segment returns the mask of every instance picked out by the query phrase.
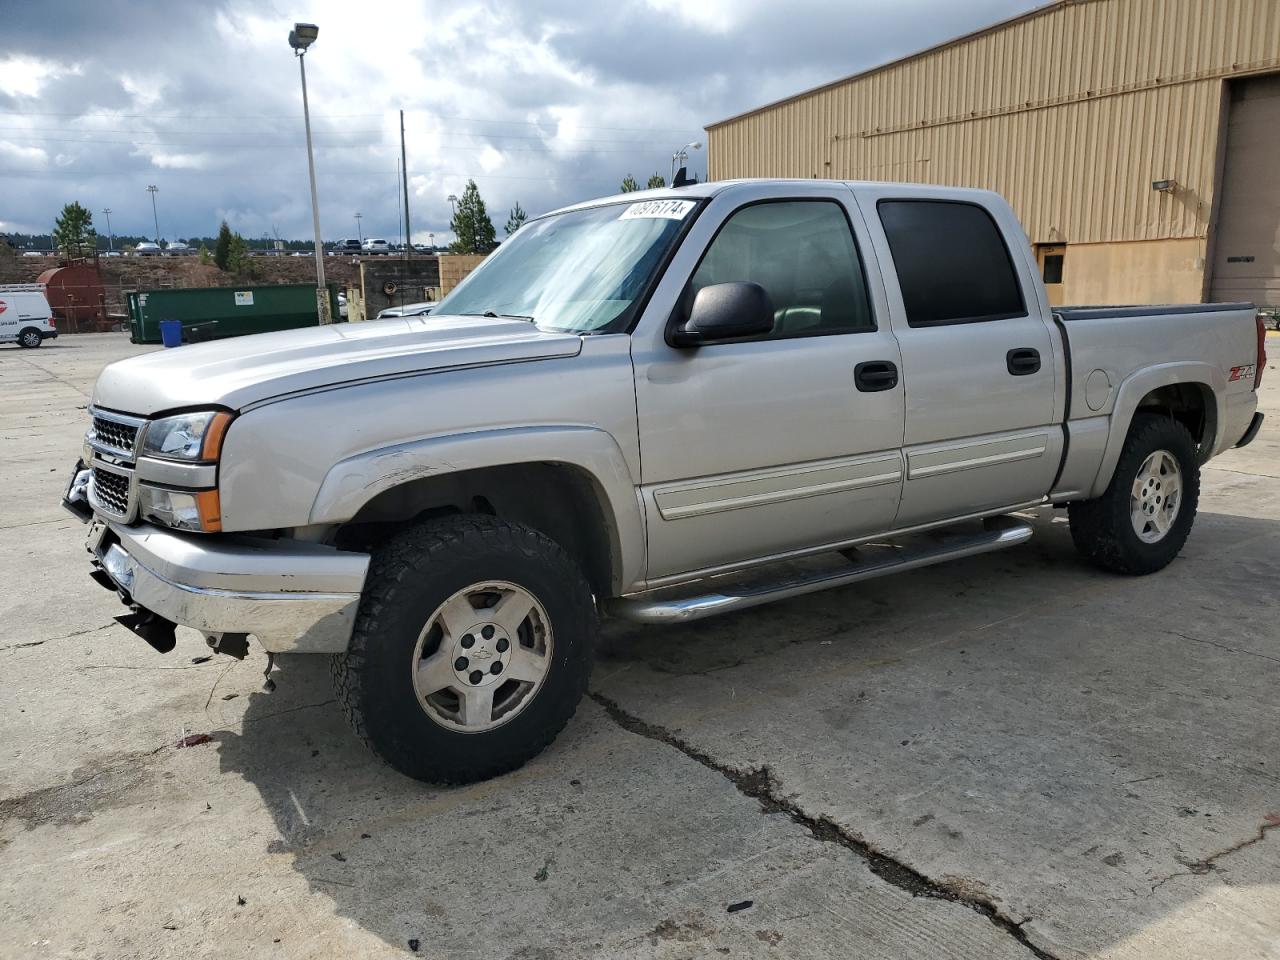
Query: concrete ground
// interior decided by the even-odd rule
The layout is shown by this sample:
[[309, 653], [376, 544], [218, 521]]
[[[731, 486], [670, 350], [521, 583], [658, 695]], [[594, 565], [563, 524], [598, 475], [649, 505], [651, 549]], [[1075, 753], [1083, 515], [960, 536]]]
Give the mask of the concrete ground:
[[[589, 700], [549, 751], [512, 776], [461, 789], [435, 789], [406, 780], [373, 760], [346, 729], [319, 658], [286, 662], [275, 694], [260, 693], [264, 657], [208, 660], [201, 638], [182, 630], [176, 652], [160, 657], [112, 621], [118, 602], [87, 579], [82, 527], [57, 505], [80, 442], [91, 383], [104, 363], [139, 351], [117, 335], [64, 337], [35, 351], [0, 348], [0, 753], [0, 957], [200, 957], [675, 958], [708, 956], [905, 958], [1280, 958], [1280, 751], [1276, 706], [1280, 675], [1280, 601], [1270, 588], [1280, 557], [1280, 447], [1275, 426], [1205, 470], [1199, 519], [1182, 557], [1156, 577], [1129, 580], [1096, 572], [1075, 558], [1062, 513], [1042, 511], [1032, 545], [676, 629], [608, 625]], [[1280, 372], [1270, 372], [1262, 403], [1280, 425]], [[212, 739], [179, 748], [190, 733]]]

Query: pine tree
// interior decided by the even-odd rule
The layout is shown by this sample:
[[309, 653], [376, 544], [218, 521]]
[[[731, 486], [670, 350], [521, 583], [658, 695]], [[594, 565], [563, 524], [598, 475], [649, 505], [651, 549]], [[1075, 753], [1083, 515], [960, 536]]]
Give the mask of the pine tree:
[[647, 180], [646, 189], [658, 189], [666, 187], [665, 179], [659, 174], [655, 173]]
[[457, 238], [450, 248], [454, 253], [489, 253], [496, 244], [495, 230], [474, 180], [469, 180], [458, 203], [456, 213], [451, 223], [451, 229]]
[[634, 192], [640, 190], [640, 186], [633, 176], [629, 174], [623, 180], [620, 187], [620, 192], [624, 193], [629, 192]]
[[508, 220], [505, 226], [505, 232], [508, 237], [516, 232], [528, 219], [527, 214], [517, 202], [510, 212]]
[[246, 277], [253, 277], [256, 272], [253, 262], [250, 256], [248, 242], [238, 232], [231, 235], [228, 244], [227, 269], [231, 272]]
[[65, 204], [60, 216], [55, 221], [54, 239], [58, 248], [62, 250], [69, 256], [81, 256], [86, 248], [91, 249], [96, 243], [96, 234], [92, 226], [92, 213], [77, 201]]
[[214, 262], [220, 270], [225, 271], [229, 269], [230, 252], [232, 236], [228, 223], [224, 220], [220, 225], [215, 245]]

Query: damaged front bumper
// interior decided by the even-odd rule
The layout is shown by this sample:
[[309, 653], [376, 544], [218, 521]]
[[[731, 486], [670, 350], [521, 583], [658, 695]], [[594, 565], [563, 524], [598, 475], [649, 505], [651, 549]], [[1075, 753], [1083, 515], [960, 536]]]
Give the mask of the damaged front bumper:
[[319, 544], [231, 535], [183, 535], [147, 524], [124, 525], [93, 519], [86, 545], [94, 558], [93, 579], [117, 591], [133, 610], [125, 625], [160, 649], [153, 636], [165, 629], [163, 622], [191, 627], [207, 635], [252, 634], [267, 652], [342, 653], [347, 649], [370, 559], [367, 554], [342, 551]]

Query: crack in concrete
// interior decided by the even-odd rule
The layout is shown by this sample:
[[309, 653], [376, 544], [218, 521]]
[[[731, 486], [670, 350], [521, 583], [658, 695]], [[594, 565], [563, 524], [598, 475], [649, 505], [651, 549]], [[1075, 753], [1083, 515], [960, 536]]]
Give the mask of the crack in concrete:
[[825, 816], [816, 817], [807, 813], [792, 799], [779, 796], [776, 784], [767, 766], [744, 771], [723, 764], [663, 727], [649, 723], [627, 712], [615, 700], [591, 691], [590, 696], [616, 724], [629, 732], [670, 746], [701, 765], [723, 776], [743, 795], [755, 799], [765, 814], [782, 814], [806, 829], [817, 841], [837, 844], [854, 853], [877, 877], [915, 896], [954, 902], [970, 908], [1009, 935], [1040, 960], [1059, 960], [1055, 956], [1032, 942], [1023, 928], [1033, 917], [1015, 920], [1004, 914], [990, 898], [980, 896], [956, 884], [932, 879], [910, 866], [877, 849], [865, 839]]
[[107, 629], [117, 625], [113, 622], [96, 627], [77, 631], [61, 636], [9, 645], [0, 647], [0, 652], [35, 647], [50, 642], [77, 637]]
[[1197, 861], [1178, 860], [1189, 869], [1171, 874], [1160, 879], [1151, 885], [1150, 894], [1154, 894], [1156, 890], [1175, 878], [1187, 876], [1200, 876], [1216, 871], [1218, 860], [1265, 840], [1267, 832], [1280, 826], [1280, 815], [1268, 814], [1254, 836], [1247, 838]]
[[288, 714], [319, 707], [323, 707], [336, 702], [336, 698], [332, 698], [316, 703], [302, 705], [255, 717], [241, 719], [242, 726], [254, 723], [258, 723], [281, 716]]
[[68, 523], [72, 522], [73, 518], [69, 516], [64, 516], [43, 520], [39, 520], [0, 526], [0, 531], [12, 530], [39, 525], [46, 525], [56, 523]]
[[30, 367], [44, 374], [51, 380], [76, 392], [82, 398], [86, 400], [91, 400], [91, 396], [79, 387], [48, 369], [39, 365], [26, 357], [19, 357], [19, 359]]
[[1191, 641], [1221, 649], [1234, 654], [1250, 656], [1274, 662], [1280, 663], [1280, 657], [1273, 656], [1248, 650], [1239, 649], [1219, 642], [1196, 637], [1175, 631], [1166, 631], [1171, 635]]

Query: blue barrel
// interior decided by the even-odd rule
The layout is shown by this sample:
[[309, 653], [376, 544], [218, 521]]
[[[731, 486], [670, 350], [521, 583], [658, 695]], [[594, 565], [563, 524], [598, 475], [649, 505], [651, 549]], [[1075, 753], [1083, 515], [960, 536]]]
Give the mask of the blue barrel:
[[162, 320], [159, 324], [161, 337], [164, 346], [165, 348], [182, 346], [182, 322], [178, 320]]

